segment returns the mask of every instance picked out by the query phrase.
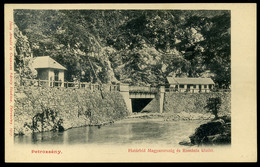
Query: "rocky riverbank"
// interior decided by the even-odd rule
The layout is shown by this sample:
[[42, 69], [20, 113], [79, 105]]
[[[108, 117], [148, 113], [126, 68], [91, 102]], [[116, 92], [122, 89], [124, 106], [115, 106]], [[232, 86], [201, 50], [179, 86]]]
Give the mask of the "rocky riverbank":
[[231, 117], [229, 116], [223, 116], [216, 119], [214, 119], [207, 123], [200, 125], [195, 131], [195, 133], [190, 136], [189, 137], [190, 141], [183, 141], [178, 144], [183, 145], [190, 145], [188, 146], [195, 145], [214, 145], [231, 144]]
[[201, 125], [197, 128], [195, 129], [195, 133], [189, 136], [189, 140], [187, 140], [179, 142], [180, 145], [192, 146], [195, 145], [213, 145], [230, 144], [231, 142], [231, 117], [228, 115], [220, 115], [218, 119], [214, 119], [214, 115], [213, 115], [209, 113], [204, 114], [200, 113], [193, 113], [181, 112], [179, 113], [135, 113], [127, 117], [127, 118], [134, 119], [141, 119], [145, 120], [158, 121], [181, 121], [204, 120], [208, 121], [208, 122]]
[[212, 114], [208, 113], [195, 113], [181, 112], [179, 113], [133, 113], [132, 115], [128, 116], [128, 118], [132, 118], [149, 119], [159, 119], [163, 121], [169, 121], [192, 120], [210, 120], [214, 118], [214, 116]]

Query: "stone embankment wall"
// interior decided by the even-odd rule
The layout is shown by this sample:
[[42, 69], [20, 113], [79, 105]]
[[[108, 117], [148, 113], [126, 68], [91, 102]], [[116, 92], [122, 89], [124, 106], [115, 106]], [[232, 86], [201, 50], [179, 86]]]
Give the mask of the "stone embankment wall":
[[[166, 92], [165, 95], [163, 113], [164, 114], [172, 115], [174, 117], [169, 117], [169, 120], [178, 120], [178, 118], [201, 119], [212, 118], [209, 116], [213, 116], [214, 117], [211, 113], [205, 114], [207, 109], [203, 108], [207, 105], [207, 99], [214, 97], [220, 97], [221, 99], [222, 104], [221, 105], [219, 114], [222, 115], [229, 115], [231, 112], [231, 97], [230, 92], [221, 92], [199, 93], [182, 93], [170, 92]], [[141, 112], [146, 112], [159, 113], [159, 101], [158, 97], [157, 97], [150, 102]]]
[[37, 132], [54, 130], [65, 130], [73, 127], [77, 127], [89, 125], [100, 125], [124, 118], [128, 115], [128, 112], [124, 101], [120, 93], [115, 91], [102, 91], [102, 95], [100, 90], [92, 91], [88, 89], [66, 88], [57, 88], [35, 87], [32, 86], [26, 87], [17, 86], [15, 90], [14, 121], [14, 134], [29, 134], [33, 132]]
[[215, 97], [220, 97], [221, 99], [221, 105], [219, 113], [221, 115], [229, 115], [231, 111], [231, 96], [230, 92], [220, 92], [200, 93], [184, 93], [166, 92], [165, 94], [164, 109], [164, 113], [179, 113], [183, 112], [188, 113], [205, 113], [207, 112], [205, 108], [204, 108], [207, 104], [207, 99]]

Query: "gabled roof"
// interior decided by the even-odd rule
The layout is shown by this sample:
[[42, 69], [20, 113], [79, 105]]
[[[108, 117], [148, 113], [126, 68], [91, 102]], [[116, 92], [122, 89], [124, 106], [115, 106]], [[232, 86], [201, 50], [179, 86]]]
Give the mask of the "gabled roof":
[[170, 85], [171, 84], [185, 84], [183, 85], [190, 84], [198, 84], [196, 85], [203, 84], [214, 84], [213, 80], [210, 78], [181, 78], [167, 77], [167, 79]]
[[36, 69], [45, 68], [59, 69], [64, 70], [68, 70], [65, 67], [60, 64], [50, 57], [48, 56], [40, 56], [42, 57], [37, 57], [33, 60], [32, 67]]

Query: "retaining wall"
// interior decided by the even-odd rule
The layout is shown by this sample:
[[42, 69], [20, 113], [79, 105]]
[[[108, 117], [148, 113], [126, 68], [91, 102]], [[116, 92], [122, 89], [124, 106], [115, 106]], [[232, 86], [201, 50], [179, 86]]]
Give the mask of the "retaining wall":
[[[46, 131], [53, 130], [56, 123], [62, 121], [62, 125], [65, 130], [74, 127], [78, 127], [88, 125], [97, 125], [105, 123], [112, 122], [115, 120], [121, 119], [128, 115], [128, 112], [124, 101], [120, 93], [115, 91], [114, 92], [106, 91], [101, 92], [97, 90], [93, 92], [88, 89], [64, 88], [32, 87], [34, 86], [27, 87], [19, 86], [15, 87], [14, 110], [14, 134], [21, 134], [32, 133], [34, 124], [33, 117], [42, 113], [44, 109], [50, 110], [56, 113], [51, 115], [47, 113], [42, 114], [44, 118], [42, 121], [42, 124], [38, 123], [38, 127], [34, 128], [34, 131]], [[55, 116], [53, 120], [50, 119]]]
[[164, 106], [164, 113], [178, 113], [182, 112], [195, 113], [204, 113], [208, 112], [203, 108], [206, 106], [208, 98], [219, 97], [221, 98], [221, 102], [222, 102], [219, 113], [222, 114], [230, 114], [231, 110], [231, 96], [230, 92], [220, 92], [200, 93], [181, 93], [171, 92], [167, 92], [165, 93]]

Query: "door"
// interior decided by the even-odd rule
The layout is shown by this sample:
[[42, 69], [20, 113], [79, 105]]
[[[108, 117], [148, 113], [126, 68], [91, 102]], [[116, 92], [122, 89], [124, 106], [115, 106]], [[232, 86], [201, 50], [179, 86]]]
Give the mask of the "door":
[[190, 92], [190, 88], [191, 86], [189, 83], [187, 86], [187, 90], [185, 91]]
[[56, 82], [59, 81], [59, 71], [58, 70], [54, 70], [54, 86], [59, 86], [60, 83]]

